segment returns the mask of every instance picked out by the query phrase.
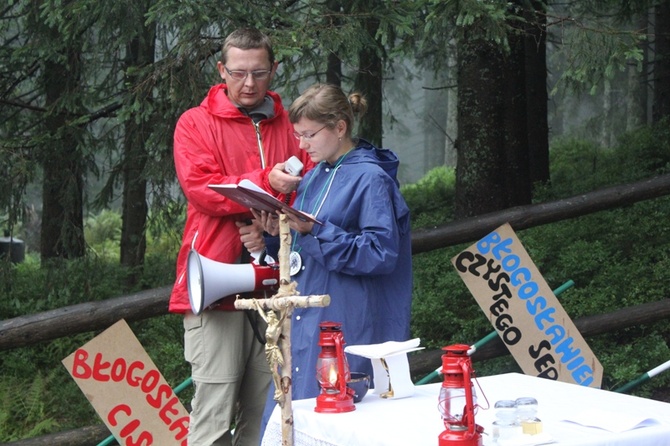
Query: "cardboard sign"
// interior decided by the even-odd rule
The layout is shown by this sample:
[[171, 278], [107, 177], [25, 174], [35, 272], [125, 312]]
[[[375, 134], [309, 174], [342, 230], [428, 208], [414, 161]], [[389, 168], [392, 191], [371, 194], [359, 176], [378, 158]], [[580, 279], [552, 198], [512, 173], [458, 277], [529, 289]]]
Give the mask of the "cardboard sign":
[[599, 388], [602, 380], [602, 366], [585, 341], [534, 264], [509, 224], [504, 224], [453, 258], [452, 263], [499, 335], [525, 374]]
[[74, 352], [62, 362], [121, 446], [186, 446], [189, 421], [189, 414], [150, 358], [125, 321], [121, 320]]

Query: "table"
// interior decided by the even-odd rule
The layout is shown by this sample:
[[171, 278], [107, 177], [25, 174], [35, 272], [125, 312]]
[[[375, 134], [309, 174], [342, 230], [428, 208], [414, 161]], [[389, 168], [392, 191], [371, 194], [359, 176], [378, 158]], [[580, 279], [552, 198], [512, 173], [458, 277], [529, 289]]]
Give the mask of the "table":
[[[538, 416], [542, 420], [544, 433], [559, 445], [585, 446], [590, 445], [670, 446], [670, 404], [628, 395], [514, 373], [505, 374], [478, 378], [479, 387], [475, 385], [479, 404], [484, 407], [491, 406], [488, 410], [479, 409], [475, 417], [476, 423], [485, 428], [484, 445], [492, 445], [491, 426], [495, 416], [492, 408], [495, 402], [502, 399], [515, 399], [522, 396], [532, 396], [538, 400]], [[314, 412], [315, 399], [297, 400], [292, 402], [294, 421], [294, 446], [409, 446], [438, 445], [437, 438], [444, 428], [437, 406], [440, 383], [417, 386], [414, 396], [401, 399], [382, 399], [369, 392], [352, 413], [328, 414]], [[281, 446], [280, 410], [277, 406], [271, 417], [262, 442], [262, 446]], [[610, 430], [576, 424], [596, 415], [617, 423], [615, 427]], [[654, 419], [645, 426], [620, 432], [630, 423], [636, 423], [645, 418]]]

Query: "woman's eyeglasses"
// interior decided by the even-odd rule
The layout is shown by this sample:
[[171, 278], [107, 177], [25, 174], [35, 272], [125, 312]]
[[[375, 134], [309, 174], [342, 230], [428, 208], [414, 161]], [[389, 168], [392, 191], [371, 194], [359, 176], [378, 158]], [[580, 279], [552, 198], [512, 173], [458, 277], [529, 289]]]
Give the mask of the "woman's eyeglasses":
[[316, 131], [312, 132], [306, 132], [302, 134], [301, 134], [297, 132], [293, 132], [293, 136], [297, 139], [299, 140], [302, 138], [307, 141], [311, 140], [314, 136], [322, 130], [328, 126], [324, 124], [324, 126]]

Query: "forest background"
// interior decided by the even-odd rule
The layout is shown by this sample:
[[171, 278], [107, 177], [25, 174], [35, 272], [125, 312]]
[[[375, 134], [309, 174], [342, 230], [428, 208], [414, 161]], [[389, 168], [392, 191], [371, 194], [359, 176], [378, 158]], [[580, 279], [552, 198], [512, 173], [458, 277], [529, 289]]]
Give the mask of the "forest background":
[[[670, 5], [666, 1], [594, 0], [571, 2], [515, 1], [238, 1], [176, 1], [11, 0], [0, 11], [0, 211], [7, 234], [27, 242], [26, 261], [15, 265], [5, 259], [1, 265], [0, 316], [3, 320], [87, 301], [101, 300], [170, 284], [186, 207], [172, 166], [171, 135], [179, 113], [198, 103], [216, 77], [214, 69], [222, 39], [237, 26], [256, 26], [272, 36], [282, 68], [273, 84], [289, 104], [303, 87], [319, 80], [363, 92], [372, 105], [358, 133], [398, 151], [402, 159], [421, 159], [427, 175], [402, 187], [413, 213], [413, 229], [432, 228], [464, 218], [583, 193], [603, 187], [669, 173], [670, 139], [667, 119], [670, 109]], [[670, 246], [667, 221], [670, 201], [659, 198], [630, 206], [522, 231], [520, 238], [552, 288], [572, 279], [577, 284], [560, 299], [573, 319], [668, 297]], [[59, 361], [96, 334], [82, 333], [32, 347], [9, 350], [0, 360], [0, 440], [8, 441], [100, 422]], [[414, 256], [415, 283], [412, 331], [428, 347], [475, 341], [490, 331], [490, 325], [448, 262], [463, 246], [439, 247]], [[667, 320], [587, 339], [606, 370], [603, 388], [615, 388], [669, 358]], [[175, 385], [189, 374], [183, 361], [180, 317], [168, 315], [133, 324], [134, 331], [168, 380]], [[415, 85], [420, 73], [429, 73], [421, 94], [439, 99], [420, 112], [422, 126], [413, 129], [404, 119], [414, 105], [412, 90], [397, 83], [401, 75]], [[516, 369], [508, 356], [478, 365], [480, 376]], [[663, 397], [669, 378], [661, 376], [635, 391], [642, 396]], [[397, 132], [428, 135], [419, 144], [395, 148]], [[583, 103], [598, 104], [599, 113], [586, 119], [579, 112]]]

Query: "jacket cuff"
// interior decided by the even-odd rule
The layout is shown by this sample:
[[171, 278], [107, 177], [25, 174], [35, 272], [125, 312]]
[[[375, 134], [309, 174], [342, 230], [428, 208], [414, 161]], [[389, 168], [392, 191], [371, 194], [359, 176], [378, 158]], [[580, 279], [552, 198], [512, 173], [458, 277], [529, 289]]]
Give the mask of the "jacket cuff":
[[271, 185], [269, 180], [269, 176], [270, 172], [274, 167], [266, 167], [262, 173], [262, 187], [271, 194], [278, 199], [283, 201], [285, 197], [285, 194], [279, 192], [274, 189]]

